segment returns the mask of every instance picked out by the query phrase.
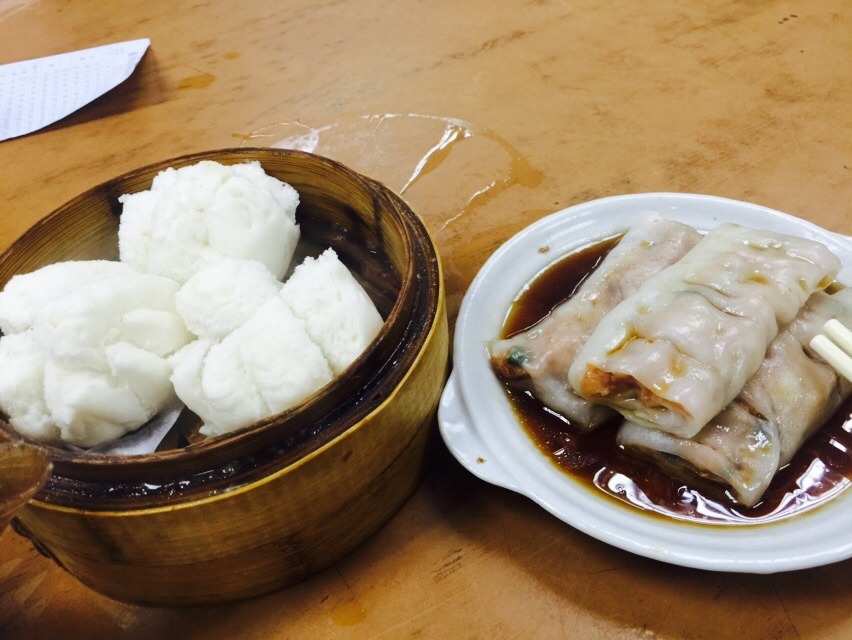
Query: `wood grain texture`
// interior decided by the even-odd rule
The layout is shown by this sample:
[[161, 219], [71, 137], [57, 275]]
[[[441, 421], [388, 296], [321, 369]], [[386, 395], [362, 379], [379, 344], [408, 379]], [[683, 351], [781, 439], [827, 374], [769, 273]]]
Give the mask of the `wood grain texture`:
[[[458, 118], [501, 134], [541, 177], [539, 181], [511, 179], [501, 149], [461, 150], [403, 194], [434, 233], [445, 266], [450, 323], [468, 284], [491, 252], [513, 233], [554, 210], [602, 196], [649, 191], [690, 191], [752, 201], [806, 218], [835, 231], [850, 233], [849, 204], [852, 200], [852, 14], [845, 0], [792, 0], [613, 3], [605, 0], [394, 3], [371, 0], [294, 3], [256, 0], [240, 4], [200, 0], [179, 11], [163, 0], [117, 3], [12, 0], [14, 14], [0, 3], [0, 63], [138, 37], [151, 37], [152, 47], [129, 83], [45, 132], [0, 144], [0, 242], [7, 246], [40, 217], [88, 187], [139, 166], [183, 153], [232, 146], [267, 125], [298, 120], [316, 129], [377, 113], [428, 114]], [[839, 639], [852, 636], [852, 563], [775, 576], [739, 576], [685, 570], [632, 556], [588, 539], [521, 497], [473, 479], [444, 452], [439, 454], [422, 487], [386, 527], [338, 564], [295, 588], [232, 606], [181, 611], [132, 607], [99, 596], [40, 556], [11, 530], [0, 538], [0, 635], [11, 640], [45, 638], [274, 638], [503, 638]], [[399, 191], [422, 154], [438, 142], [442, 132], [393, 132], [386, 121], [373, 135], [374, 121], [363, 138], [333, 141], [328, 154]], [[464, 206], [471, 194], [504, 177], [510, 186], [478, 208]]]

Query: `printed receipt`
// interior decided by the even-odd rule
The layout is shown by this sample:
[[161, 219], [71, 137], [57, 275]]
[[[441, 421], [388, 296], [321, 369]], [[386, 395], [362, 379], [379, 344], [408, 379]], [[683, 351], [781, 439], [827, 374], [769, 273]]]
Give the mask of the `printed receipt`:
[[0, 66], [0, 141], [24, 135], [38, 130], [67, 116], [118, 85], [130, 76], [150, 44], [150, 39], [140, 39]]

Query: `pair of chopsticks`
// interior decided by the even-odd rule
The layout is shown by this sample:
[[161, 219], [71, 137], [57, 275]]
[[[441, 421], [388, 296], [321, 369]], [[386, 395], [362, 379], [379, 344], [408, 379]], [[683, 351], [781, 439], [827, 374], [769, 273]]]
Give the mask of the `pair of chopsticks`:
[[852, 332], [836, 319], [831, 319], [824, 325], [822, 334], [815, 336], [810, 343], [811, 348], [848, 380], [852, 381]]

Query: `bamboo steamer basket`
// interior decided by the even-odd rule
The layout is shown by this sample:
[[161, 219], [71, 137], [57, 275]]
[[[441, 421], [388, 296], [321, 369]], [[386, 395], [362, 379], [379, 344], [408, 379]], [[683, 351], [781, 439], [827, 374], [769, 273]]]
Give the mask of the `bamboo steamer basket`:
[[[39, 549], [89, 587], [121, 601], [162, 606], [207, 604], [253, 597], [297, 582], [333, 564], [381, 527], [411, 494], [422, 476], [433, 431], [432, 423], [447, 370], [448, 336], [442, 277], [436, 249], [422, 223], [404, 201], [383, 186], [325, 158], [301, 152], [272, 149], [234, 149], [193, 154], [147, 166], [95, 187], [60, 207], [29, 230], [0, 256], [0, 287], [12, 277], [64, 259], [117, 259], [118, 196], [148, 188], [158, 171], [210, 159], [227, 164], [258, 160], [268, 174], [290, 183], [301, 195], [297, 217], [304, 239], [334, 248], [370, 294], [386, 321], [379, 335], [347, 371], [296, 408], [224, 436], [204, 439], [189, 437], [146, 456], [109, 456], [75, 452], [28, 441], [42, 448], [53, 461], [54, 474], [20, 513], [15, 527]], [[191, 433], [198, 420], [186, 409], [175, 432]], [[0, 430], [7, 439], [23, 439], [3, 419]]]

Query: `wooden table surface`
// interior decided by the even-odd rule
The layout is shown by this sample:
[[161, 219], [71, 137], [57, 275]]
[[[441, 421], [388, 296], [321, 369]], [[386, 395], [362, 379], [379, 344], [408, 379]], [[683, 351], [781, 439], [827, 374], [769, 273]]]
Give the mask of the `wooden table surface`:
[[[613, 194], [654, 191], [700, 192], [748, 200], [808, 218], [832, 230], [849, 233], [852, 193], [852, 10], [846, 0], [787, 2], [774, 0], [622, 3], [603, 0], [511, 2], [406, 1], [222, 2], [0, 0], [0, 64], [145, 36], [153, 43], [131, 80], [48, 130], [0, 144], [0, 245], [5, 246], [43, 215], [89, 186], [140, 165], [188, 152], [241, 145], [298, 145], [339, 159], [403, 192], [435, 235], [445, 263], [451, 319], [476, 270], [503, 240], [545, 214], [573, 204]], [[300, 586], [238, 605], [181, 610], [151, 609], [116, 603], [81, 586], [9, 530], [0, 538], [0, 639], [50, 638], [222, 638], [852, 638], [852, 562], [775, 576], [730, 575], [677, 568], [630, 555], [583, 536], [522, 497], [475, 480], [442, 449], [422, 487], [390, 523], [349, 558]]]

